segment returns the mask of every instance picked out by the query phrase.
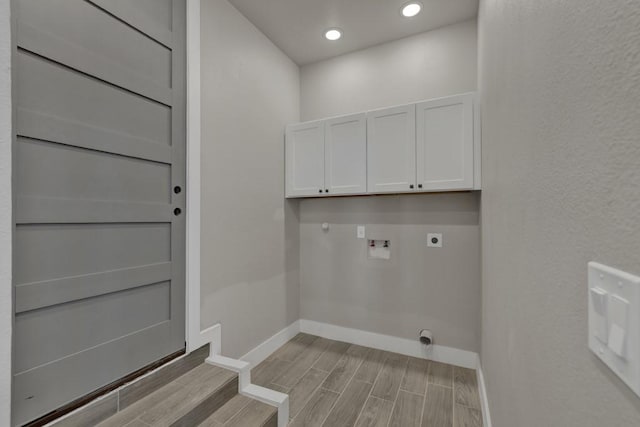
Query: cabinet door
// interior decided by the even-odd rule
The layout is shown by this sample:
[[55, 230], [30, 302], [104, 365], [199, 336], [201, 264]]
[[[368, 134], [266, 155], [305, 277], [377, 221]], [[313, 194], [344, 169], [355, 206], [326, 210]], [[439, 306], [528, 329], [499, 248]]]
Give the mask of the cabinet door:
[[328, 120], [325, 123], [325, 188], [329, 190], [328, 194], [361, 194], [367, 192], [366, 161], [366, 114], [362, 113]]
[[473, 189], [474, 179], [473, 169], [474, 152], [473, 137], [473, 94], [466, 94], [420, 103], [416, 105], [417, 127], [417, 186], [424, 190], [464, 190]]
[[286, 197], [310, 196], [317, 196], [324, 193], [324, 122], [318, 121], [287, 126], [286, 132], [285, 147], [286, 179]]
[[415, 191], [416, 172], [415, 153], [416, 146], [415, 133], [415, 105], [410, 105], [375, 111], [367, 113], [367, 151], [368, 191], [372, 193], [399, 192]]

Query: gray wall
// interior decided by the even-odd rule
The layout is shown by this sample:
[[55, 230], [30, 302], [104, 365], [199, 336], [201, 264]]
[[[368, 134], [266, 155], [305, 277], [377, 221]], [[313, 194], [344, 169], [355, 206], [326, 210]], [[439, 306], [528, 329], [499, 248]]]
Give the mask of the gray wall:
[[[480, 278], [479, 199], [476, 193], [441, 194], [313, 199], [303, 200], [300, 205], [301, 318], [413, 339], [420, 328], [432, 328], [438, 344], [479, 352], [480, 330]], [[301, 72], [301, 104], [303, 120], [359, 111], [476, 90], [477, 29], [475, 20], [458, 24], [302, 67]], [[365, 241], [356, 239], [356, 224], [367, 224], [367, 232], [392, 240], [392, 261], [367, 260]], [[426, 235], [429, 231], [444, 233], [445, 246], [440, 250], [428, 249]], [[327, 234], [320, 229], [323, 222], [332, 224]]]
[[385, 107], [476, 90], [477, 71], [477, 25], [474, 19], [340, 56], [301, 67], [301, 117], [303, 121], [335, 115], [352, 113], [375, 108]]
[[563, 1], [481, 0], [480, 23], [480, 85], [483, 107], [483, 187], [482, 198], [483, 274], [482, 359], [494, 426], [564, 426], [640, 426], [640, 400], [587, 349], [587, 261], [595, 260], [640, 275], [640, 7], [637, 0], [569, 0]]
[[11, 143], [12, 137], [11, 114], [11, 83], [10, 66], [11, 50], [9, 1], [2, 1], [0, 5], [0, 425], [10, 425], [11, 391], [11, 336], [13, 313], [12, 315], [11, 250], [12, 209], [11, 198]]
[[[479, 351], [480, 287], [480, 252], [478, 206], [479, 193], [403, 195], [304, 200], [300, 208], [301, 310], [302, 318], [416, 340], [420, 328], [431, 328], [438, 344], [473, 351]], [[391, 260], [368, 260], [366, 239], [356, 239], [357, 224], [366, 225], [366, 236], [377, 239], [390, 239]], [[428, 232], [443, 233], [444, 246], [440, 249], [426, 247]], [[320, 227], [324, 221], [331, 225], [327, 233]]]
[[284, 199], [283, 133], [285, 124], [299, 120], [299, 68], [225, 0], [202, 1], [201, 19], [202, 71], [202, 281], [201, 300], [203, 328], [222, 322], [223, 354], [234, 357], [240, 356], [283, 328], [299, 318], [298, 233], [297, 204]]

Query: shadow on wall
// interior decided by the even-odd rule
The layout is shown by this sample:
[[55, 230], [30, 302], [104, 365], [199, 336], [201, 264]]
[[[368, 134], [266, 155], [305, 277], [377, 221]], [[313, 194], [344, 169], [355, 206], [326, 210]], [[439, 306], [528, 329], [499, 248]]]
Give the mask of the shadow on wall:
[[302, 214], [300, 219], [301, 223], [316, 223], [329, 222], [343, 224], [409, 224], [456, 225], [479, 225], [479, 208], [480, 192], [453, 192], [451, 193], [437, 193], [414, 195], [390, 195], [337, 198], [328, 198], [306, 199], [302, 201]]

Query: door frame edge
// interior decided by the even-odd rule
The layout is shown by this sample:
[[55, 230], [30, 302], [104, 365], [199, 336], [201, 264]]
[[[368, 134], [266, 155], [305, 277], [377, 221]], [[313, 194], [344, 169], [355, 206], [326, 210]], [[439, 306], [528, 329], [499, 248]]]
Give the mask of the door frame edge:
[[201, 139], [201, 75], [200, 60], [201, 56], [200, 47], [200, 12], [201, 0], [186, 0], [187, 16], [186, 30], [187, 76], [187, 124], [186, 128], [187, 138], [186, 144], [187, 160], [186, 171], [187, 189], [186, 196], [187, 200], [186, 219], [186, 293], [185, 303], [186, 329], [185, 333], [187, 354], [205, 344], [201, 331], [200, 303], [201, 297], [200, 257], [201, 221], [200, 215], [201, 197], [201, 166], [200, 161]]

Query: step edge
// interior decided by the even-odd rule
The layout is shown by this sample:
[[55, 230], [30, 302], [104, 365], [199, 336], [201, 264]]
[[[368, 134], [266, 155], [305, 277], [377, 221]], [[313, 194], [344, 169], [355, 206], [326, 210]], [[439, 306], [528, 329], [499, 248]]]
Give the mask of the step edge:
[[253, 384], [250, 384], [244, 388], [239, 393], [251, 398], [276, 408], [277, 410], [278, 427], [286, 427], [289, 420], [289, 395], [277, 391]]
[[[239, 394], [239, 383], [238, 376], [236, 374], [217, 388], [213, 390], [194, 405], [184, 414], [178, 419], [171, 423], [169, 427], [189, 427], [200, 424], [214, 414], [218, 410], [231, 400], [235, 395]], [[205, 414], [193, 420], [193, 412], [197, 410], [200, 406], [205, 405], [211, 398], [215, 399], [218, 395], [222, 395], [222, 400], [216, 404], [216, 407]], [[231, 392], [226, 393], [228, 387], [231, 387]]]

